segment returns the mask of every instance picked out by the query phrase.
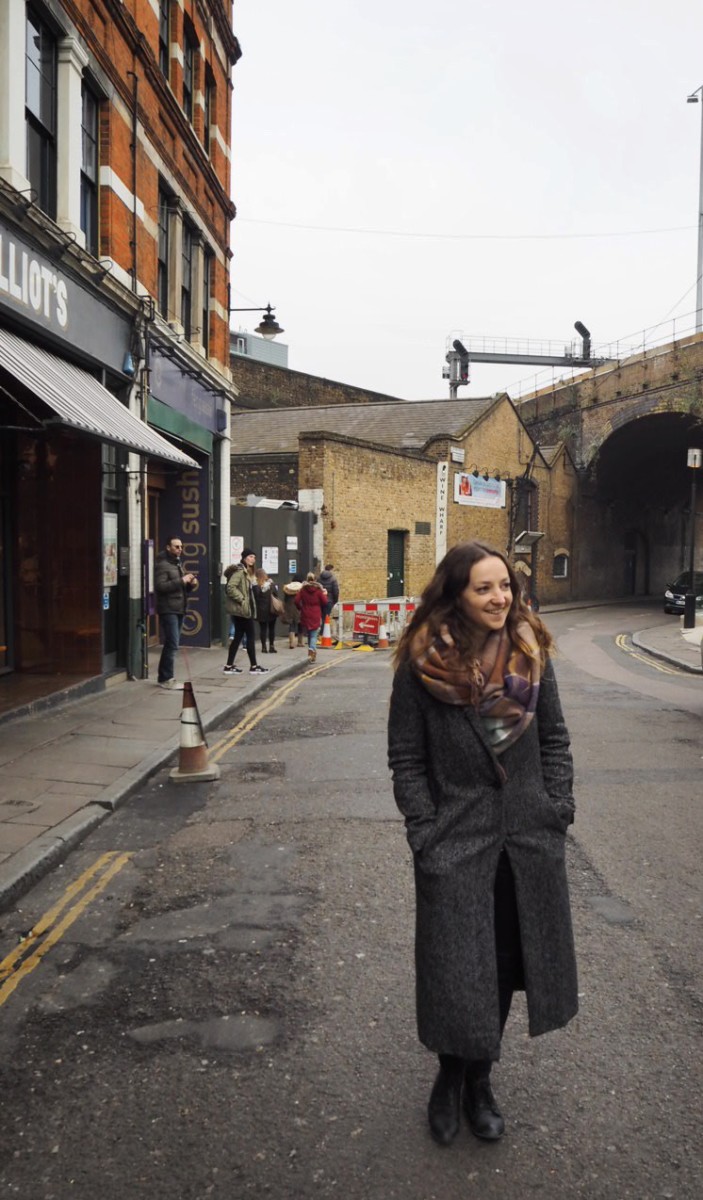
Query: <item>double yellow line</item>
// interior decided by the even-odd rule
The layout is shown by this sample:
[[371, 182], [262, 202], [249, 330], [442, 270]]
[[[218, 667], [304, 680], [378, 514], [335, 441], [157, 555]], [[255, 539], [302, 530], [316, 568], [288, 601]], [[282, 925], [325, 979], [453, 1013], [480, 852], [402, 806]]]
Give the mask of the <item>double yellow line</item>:
[[687, 672], [659, 661], [654, 658], [638, 652], [632, 646], [629, 641], [629, 635], [625, 634], [616, 635], [615, 642], [619, 649], [648, 666], [654, 668], [663, 673], [674, 675], [686, 675]]
[[314, 676], [328, 670], [349, 658], [350, 654], [337, 654], [332, 660], [306, 671], [278, 689], [275, 693], [251, 711], [219, 741], [215, 742], [209, 755], [210, 761], [217, 761], [235, 745], [266, 716], [282, 705], [289, 695], [304, 682]]
[[[21, 981], [37, 967], [42, 959], [130, 859], [131, 852], [110, 851], [104, 854], [66, 889], [62, 897], [37, 923], [17, 947], [0, 962], [0, 1007], [10, 997]], [[97, 875], [97, 881], [88, 886]]]

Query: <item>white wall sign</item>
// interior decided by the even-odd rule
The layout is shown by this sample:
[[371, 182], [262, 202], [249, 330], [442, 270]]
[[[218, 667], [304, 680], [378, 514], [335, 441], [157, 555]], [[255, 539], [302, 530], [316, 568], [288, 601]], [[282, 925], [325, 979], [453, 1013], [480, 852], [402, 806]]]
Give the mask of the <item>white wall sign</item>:
[[286, 550], [298, 550], [298, 536], [286, 536]]
[[448, 489], [449, 465], [447, 461], [437, 463], [436, 523], [436, 562], [439, 563], [446, 553], [447, 547], [447, 511]]
[[244, 548], [244, 538], [241, 536], [230, 536], [230, 564], [236, 564], [240, 561], [242, 552]]
[[262, 546], [261, 564], [263, 569], [269, 574], [277, 574], [279, 569], [279, 552], [277, 546]]

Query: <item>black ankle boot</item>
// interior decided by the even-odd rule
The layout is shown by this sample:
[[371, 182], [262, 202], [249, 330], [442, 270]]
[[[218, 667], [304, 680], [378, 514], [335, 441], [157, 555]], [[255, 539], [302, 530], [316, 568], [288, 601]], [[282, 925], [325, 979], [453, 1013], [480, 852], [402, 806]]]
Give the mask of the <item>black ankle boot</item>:
[[463, 1108], [470, 1127], [475, 1136], [484, 1140], [497, 1140], [501, 1138], [505, 1128], [504, 1121], [493, 1094], [490, 1081], [491, 1062], [477, 1062], [467, 1064], [464, 1081]]
[[450, 1145], [458, 1133], [460, 1124], [460, 1108], [464, 1066], [462, 1060], [443, 1054], [440, 1058], [440, 1069], [433, 1086], [428, 1105], [428, 1117], [431, 1134], [437, 1143], [444, 1146]]

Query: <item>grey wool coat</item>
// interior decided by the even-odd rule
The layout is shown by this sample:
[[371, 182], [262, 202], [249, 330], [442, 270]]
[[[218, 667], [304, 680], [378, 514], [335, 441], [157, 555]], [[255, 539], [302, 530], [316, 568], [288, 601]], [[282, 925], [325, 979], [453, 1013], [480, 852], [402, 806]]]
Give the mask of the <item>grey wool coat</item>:
[[469, 1059], [498, 1059], [501, 1050], [494, 920], [494, 882], [500, 853], [505, 848], [513, 871], [518, 909], [530, 1035], [535, 1036], [565, 1025], [577, 1012], [577, 978], [565, 862], [565, 831], [573, 819], [572, 762], [553, 666], [548, 662], [542, 676], [536, 715], [522, 736], [497, 759], [485, 734], [481, 718], [471, 706], [452, 706], [432, 697], [406, 662], [395, 674], [389, 717], [389, 759], [396, 802], [405, 819], [408, 840], [414, 855], [416, 896], [416, 996], [419, 1039], [428, 1049]]

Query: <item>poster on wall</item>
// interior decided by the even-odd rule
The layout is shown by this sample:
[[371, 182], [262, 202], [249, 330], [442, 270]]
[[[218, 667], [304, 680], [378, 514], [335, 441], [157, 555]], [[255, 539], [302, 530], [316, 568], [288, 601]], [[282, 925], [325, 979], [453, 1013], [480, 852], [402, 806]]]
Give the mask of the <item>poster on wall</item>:
[[118, 580], [118, 557], [117, 544], [118, 522], [117, 514], [109, 513], [103, 513], [103, 588], [116, 587]]
[[230, 536], [230, 564], [236, 564], [240, 561], [244, 546], [244, 540], [243, 536]]
[[279, 552], [277, 546], [262, 546], [261, 564], [263, 569], [270, 575], [277, 574], [279, 569]]
[[464, 473], [456, 473], [454, 477], [454, 501], [460, 504], [480, 507], [495, 508], [504, 508], [506, 501], [506, 485], [504, 481], [490, 477], [486, 480], [482, 477]]
[[169, 483], [159, 500], [159, 526], [171, 536], [179, 535], [183, 544], [181, 562], [184, 573], [193, 573], [196, 577], [195, 587], [188, 594], [186, 612], [181, 633], [181, 644], [210, 646], [210, 532], [209, 468], [208, 457], [189, 447], [189, 453], [202, 464], [202, 468], [186, 468], [168, 476]]

